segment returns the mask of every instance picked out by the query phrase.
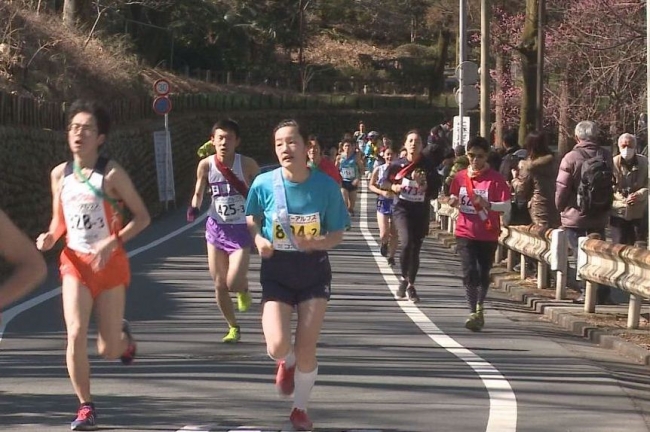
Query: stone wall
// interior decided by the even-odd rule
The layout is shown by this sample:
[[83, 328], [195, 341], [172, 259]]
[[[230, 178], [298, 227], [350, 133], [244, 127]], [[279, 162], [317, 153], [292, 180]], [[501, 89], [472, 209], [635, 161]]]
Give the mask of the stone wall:
[[[51, 196], [49, 174], [52, 168], [69, 157], [65, 133], [55, 131], [5, 127], [0, 126], [0, 205], [23, 230], [32, 238], [47, 228], [51, 215]], [[322, 137], [326, 144], [335, 144], [345, 131], [354, 131], [359, 121], [363, 120], [369, 130], [377, 130], [398, 141], [403, 140], [405, 132], [412, 128], [419, 128], [424, 135], [445, 117], [445, 113], [428, 110], [391, 110], [371, 112], [357, 111], [265, 111], [233, 112], [232, 117], [239, 122], [242, 130], [242, 145], [239, 151], [256, 159], [260, 165], [275, 162], [271, 136], [273, 127], [282, 119], [295, 118], [301, 125], [305, 133], [315, 133]], [[116, 125], [110, 135], [104, 151], [124, 166], [154, 217], [163, 211], [158, 196], [152, 133], [164, 128], [162, 119], [155, 121], [146, 121], [122, 126]], [[229, 113], [177, 116], [170, 114], [170, 126], [173, 150], [174, 173], [178, 207], [185, 207], [189, 202], [194, 185], [197, 161], [196, 149], [208, 139], [211, 127], [216, 119], [227, 117]]]

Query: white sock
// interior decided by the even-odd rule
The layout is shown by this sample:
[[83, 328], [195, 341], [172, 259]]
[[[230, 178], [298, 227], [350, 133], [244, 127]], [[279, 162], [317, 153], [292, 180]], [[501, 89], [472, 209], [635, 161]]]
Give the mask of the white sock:
[[318, 372], [318, 365], [313, 371], [307, 373], [301, 372], [297, 367], [296, 369], [294, 378], [295, 382], [294, 399], [293, 407], [301, 410], [306, 411], [310, 397]]
[[285, 364], [285, 368], [290, 368], [294, 366], [296, 362], [295, 354], [294, 353], [292, 349], [290, 352], [284, 359]]
[[294, 366], [296, 362], [295, 355], [293, 351], [293, 349], [291, 349], [289, 353], [283, 358], [276, 358], [271, 355], [271, 354], [267, 352], [267, 353], [272, 360], [276, 361], [284, 361], [285, 363], [285, 367], [290, 368]]

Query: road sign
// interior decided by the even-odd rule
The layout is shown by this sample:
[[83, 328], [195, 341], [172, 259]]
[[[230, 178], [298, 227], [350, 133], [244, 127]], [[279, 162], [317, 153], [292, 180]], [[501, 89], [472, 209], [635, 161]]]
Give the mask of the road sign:
[[[456, 78], [460, 81], [462, 81], [464, 85], [469, 85], [476, 84], [479, 78], [478, 70], [478, 66], [476, 63], [468, 61], [464, 61], [457, 66], [456, 71]], [[463, 74], [462, 79], [461, 78], [461, 73]]]
[[175, 190], [171, 139], [169, 131], [162, 130], [153, 132], [157, 179], [159, 194], [159, 198], [160, 202], [175, 201]]
[[460, 104], [460, 99], [462, 96], [463, 106], [464, 109], [472, 109], [478, 106], [479, 102], [479, 93], [474, 85], [464, 85], [462, 89], [457, 90], [455, 94], [455, 99], [458, 104]]
[[[460, 130], [460, 116], [455, 116], [453, 120], [453, 136], [452, 140], [453, 148], [461, 144], [459, 140]], [[463, 116], [463, 141], [462, 145], [466, 146], [469, 140], [470, 134], [470, 116]]]
[[155, 94], [158, 96], [165, 96], [169, 94], [171, 89], [171, 86], [169, 82], [165, 79], [159, 79], [153, 84]]
[[153, 105], [153, 109], [156, 114], [161, 115], [166, 115], [171, 111], [172, 107], [172, 103], [170, 99], [166, 96], [159, 96], [154, 99]]

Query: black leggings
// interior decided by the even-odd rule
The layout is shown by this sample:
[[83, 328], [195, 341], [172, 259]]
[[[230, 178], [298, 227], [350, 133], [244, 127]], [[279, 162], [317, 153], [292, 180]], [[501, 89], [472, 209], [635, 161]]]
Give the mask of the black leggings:
[[400, 258], [401, 276], [413, 285], [419, 269], [420, 261], [420, 252], [424, 238], [428, 234], [429, 222], [429, 206], [418, 203], [418, 205], [406, 204], [400, 202], [395, 205], [393, 212], [393, 220], [397, 231], [400, 244]]
[[494, 262], [494, 258], [498, 243], [489, 241], [479, 241], [461, 237], [457, 237], [457, 251], [461, 259], [461, 263], [463, 274], [463, 282], [465, 287], [467, 300], [471, 313], [476, 312], [477, 304], [482, 305], [486, 297], [490, 283], [490, 271]]

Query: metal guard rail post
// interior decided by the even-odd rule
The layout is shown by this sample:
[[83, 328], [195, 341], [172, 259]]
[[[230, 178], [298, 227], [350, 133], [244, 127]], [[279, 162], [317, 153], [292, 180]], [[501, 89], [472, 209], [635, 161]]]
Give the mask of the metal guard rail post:
[[514, 252], [521, 253], [520, 275], [521, 279], [526, 279], [526, 268], [525, 257], [534, 258], [538, 263], [537, 282], [537, 288], [543, 289], [547, 278], [549, 268], [556, 273], [556, 300], [565, 299], [568, 264], [568, 252], [566, 234], [562, 229], [548, 229], [534, 225], [527, 226], [512, 226], [503, 228], [498, 242], [507, 249], [507, 269], [512, 272], [514, 265]]
[[588, 313], [595, 313], [597, 283], [616, 287], [631, 294], [629, 300], [627, 328], [638, 328], [639, 324], [641, 300], [650, 298], [650, 251], [646, 249], [627, 245], [615, 244], [582, 236], [579, 240], [577, 272], [579, 277], [586, 281], [584, 311]]

